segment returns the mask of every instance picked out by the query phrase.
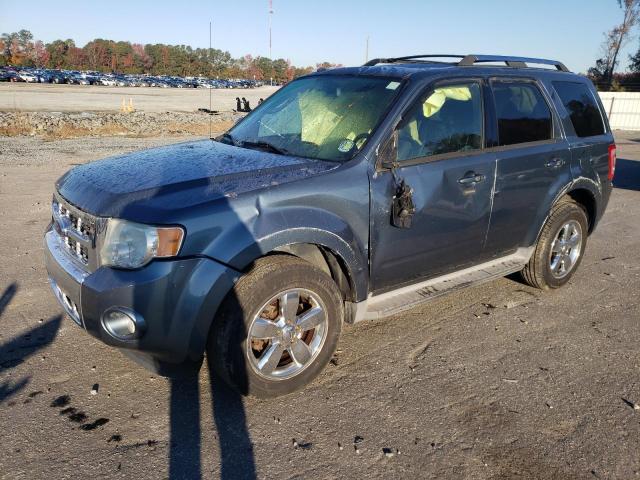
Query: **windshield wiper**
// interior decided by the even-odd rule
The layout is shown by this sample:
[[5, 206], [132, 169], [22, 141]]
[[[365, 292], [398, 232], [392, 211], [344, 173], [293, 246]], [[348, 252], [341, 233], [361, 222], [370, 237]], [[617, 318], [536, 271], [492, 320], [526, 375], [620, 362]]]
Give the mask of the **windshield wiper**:
[[227, 133], [224, 133], [220, 136], [216, 139], [216, 140], [222, 143], [226, 143], [227, 142], [222, 142], [222, 140], [227, 140], [229, 141], [231, 145], [236, 146], [236, 142], [234, 138], [231, 134]]
[[257, 148], [264, 149], [276, 154], [283, 155], [289, 155], [289, 152], [286, 150], [275, 146], [270, 143], [263, 141], [242, 141], [239, 146], [247, 148]]

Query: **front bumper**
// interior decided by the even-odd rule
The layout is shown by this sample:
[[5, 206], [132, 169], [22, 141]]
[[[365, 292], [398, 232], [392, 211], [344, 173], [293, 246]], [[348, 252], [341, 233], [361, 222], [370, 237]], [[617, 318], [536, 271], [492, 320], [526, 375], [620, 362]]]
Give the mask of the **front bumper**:
[[[133, 354], [147, 367], [160, 373], [171, 370], [171, 365], [201, 362], [211, 324], [218, 307], [239, 276], [238, 272], [208, 258], [195, 258], [154, 261], [139, 270], [118, 270], [102, 266], [92, 273], [86, 271], [66, 253], [60, 244], [60, 237], [53, 229], [45, 233], [45, 261], [51, 285], [56, 297], [69, 316], [89, 333], [107, 344], [126, 350], [129, 355]], [[146, 328], [142, 337], [126, 341], [115, 338], [102, 326], [102, 317], [105, 311], [113, 307], [123, 307], [134, 311], [144, 319]]]

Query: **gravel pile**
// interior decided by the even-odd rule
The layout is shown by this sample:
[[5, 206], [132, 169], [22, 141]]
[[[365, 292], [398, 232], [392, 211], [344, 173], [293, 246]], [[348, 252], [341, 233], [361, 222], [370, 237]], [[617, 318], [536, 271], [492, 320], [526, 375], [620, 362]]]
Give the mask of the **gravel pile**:
[[211, 115], [203, 112], [186, 113], [182, 112], [168, 112], [156, 113], [136, 112], [126, 113], [86, 112], [0, 112], [0, 135], [9, 136], [41, 136], [51, 138], [67, 138], [87, 136], [110, 136], [117, 135], [140, 136], [151, 136], [164, 134], [177, 135], [208, 135], [210, 119], [213, 133], [220, 133], [227, 129], [244, 114], [229, 111]]

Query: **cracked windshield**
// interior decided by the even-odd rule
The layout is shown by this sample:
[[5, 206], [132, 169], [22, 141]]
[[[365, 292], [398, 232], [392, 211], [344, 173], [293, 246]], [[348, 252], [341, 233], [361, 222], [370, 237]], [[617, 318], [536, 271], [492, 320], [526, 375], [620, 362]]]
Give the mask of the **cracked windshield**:
[[275, 94], [221, 139], [225, 142], [248, 148], [263, 149], [276, 153], [334, 161], [344, 161], [353, 157], [363, 146], [385, 114], [400, 87], [400, 82], [386, 78], [323, 75], [312, 78], [303, 78], [290, 84]]

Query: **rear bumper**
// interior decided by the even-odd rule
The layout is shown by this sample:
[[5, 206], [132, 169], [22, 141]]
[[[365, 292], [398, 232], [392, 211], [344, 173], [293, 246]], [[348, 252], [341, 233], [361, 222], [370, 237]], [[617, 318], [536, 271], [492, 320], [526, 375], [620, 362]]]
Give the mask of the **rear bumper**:
[[[72, 319], [89, 333], [107, 344], [124, 350], [149, 368], [160, 373], [170, 373], [172, 364], [200, 364], [205, 349], [209, 329], [218, 307], [239, 276], [238, 272], [208, 258], [179, 259], [168, 261], [154, 261], [139, 270], [119, 270], [103, 267], [91, 273], [85, 271], [60, 247], [57, 232], [50, 230], [45, 235], [45, 262], [52, 288], [57, 299]], [[102, 317], [105, 311], [113, 307], [123, 307], [134, 311], [144, 319], [145, 330], [141, 337], [126, 341], [113, 337], [102, 325]]]

